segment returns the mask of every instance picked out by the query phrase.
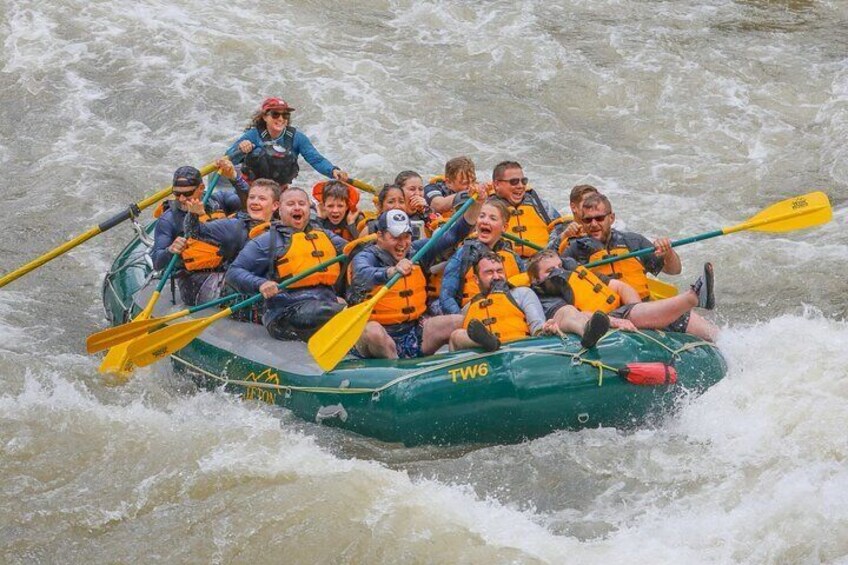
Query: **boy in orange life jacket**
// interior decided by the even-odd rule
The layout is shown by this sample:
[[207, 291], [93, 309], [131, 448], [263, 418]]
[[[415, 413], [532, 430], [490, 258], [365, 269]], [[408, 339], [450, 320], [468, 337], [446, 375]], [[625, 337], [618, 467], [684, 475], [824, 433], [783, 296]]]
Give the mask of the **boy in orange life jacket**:
[[358, 222], [362, 219], [363, 215], [358, 211], [356, 206], [359, 200], [359, 195], [355, 188], [340, 181], [329, 181], [316, 184], [313, 190], [313, 195], [319, 202], [318, 209], [319, 225], [350, 242], [360, 236], [356, 227]]
[[[398, 273], [403, 276], [375, 306], [363, 333], [351, 352], [361, 357], [396, 359], [432, 354], [447, 342], [454, 325], [453, 316], [434, 316], [423, 320], [426, 307], [426, 274], [433, 261], [445, 250], [451, 248], [468, 235], [479, 212], [481, 204], [478, 199], [448, 231], [443, 233], [416, 265], [411, 262], [411, 257], [428, 243], [427, 239], [412, 241], [410, 220], [403, 210], [384, 211], [378, 219], [376, 241], [363, 249], [353, 258], [351, 270], [352, 276], [347, 298], [351, 304], [359, 303], [378, 292], [387, 281]], [[474, 185], [470, 190], [475, 193], [482, 189]]]
[[[503, 202], [508, 208], [510, 216], [506, 231], [518, 237], [529, 241], [543, 248], [548, 243], [549, 237], [548, 225], [554, 220], [560, 217], [559, 212], [549, 203], [541, 198], [535, 191], [528, 188], [529, 179], [524, 175], [523, 169], [519, 163], [512, 161], [503, 161], [494, 168], [492, 176], [495, 195], [491, 199]], [[535, 249], [516, 244], [516, 251], [523, 257], [530, 257], [536, 253]]]
[[[466, 349], [480, 346], [488, 352], [497, 350], [502, 343], [506, 343], [542, 333], [556, 333], [559, 328], [554, 322], [546, 321], [540, 300], [531, 289], [524, 287], [513, 288], [507, 283], [502, 256], [490, 251], [483, 254], [473, 267], [481, 291], [464, 309], [461, 329], [457, 329], [450, 335], [450, 350]], [[592, 347], [609, 329], [609, 320], [605, 315], [598, 313], [594, 317], [576, 315], [564, 324], [563, 329], [581, 335], [584, 347]]]
[[184, 221], [184, 230], [187, 240], [186, 247], [181, 255], [184, 266], [191, 276], [197, 288], [192, 304], [207, 302], [220, 296], [226, 269], [249, 240], [267, 231], [270, 222], [279, 207], [280, 187], [276, 182], [266, 179], [257, 179], [248, 190], [246, 201], [246, 210], [225, 218], [203, 221], [205, 212], [203, 203], [198, 199], [191, 200], [187, 206], [188, 213]]
[[615, 216], [608, 198], [600, 194], [589, 194], [583, 201], [581, 209], [581, 221], [588, 236], [571, 241], [562, 254], [563, 258], [571, 257], [581, 265], [613, 255], [621, 255], [644, 248], [655, 247], [655, 253], [636, 258], [632, 258], [594, 268], [593, 272], [622, 280], [635, 289], [643, 301], [650, 296], [647, 279], [647, 273], [657, 274], [661, 271], [667, 274], [675, 275], [681, 273], [681, 261], [668, 238], [659, 238], [652, 243], [642, 235], [629, 232], [620, 232], [612, 228]]
[[444, 179], [428, 185], [424, 189], [424, 198], [432, 210], [447, 217], [451, 215], [452, 211], [463, 203], [469, 188], [472, 184], [476, 184], [476, 173], [475, 166], [472, 160], [464, 155], [450, 160], [445, 164]]
[[714, 308], [713, 272], [711, 263], [707, 263], [702, 274], [689, 290], [671, 298], [648, 302], [641, 302], [636, 291], [621, 281], [609, 280], [609, 288], [594, 275], [576, 264], [572, 259], [566, 259], [564, 263], [553, 250], [543, 250], [530, 260], [528, 270], [532, 288], [539, 296], [548, 318], [562, 324], [563, 320], [585, 315], [586, 311], [600, 310], [609, 314], [611, 327], [627, 331], [638, 329], [655, 329], [689, 333], [713, 342], [718, 334], [718, 327], [691, 310], [695, 307], [709, 309]]

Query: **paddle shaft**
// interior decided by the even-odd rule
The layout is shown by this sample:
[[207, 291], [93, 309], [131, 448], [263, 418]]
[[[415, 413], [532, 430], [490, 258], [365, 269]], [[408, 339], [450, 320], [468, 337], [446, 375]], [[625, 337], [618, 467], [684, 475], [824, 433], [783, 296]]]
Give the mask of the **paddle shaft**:
[[532, 242], [519, 237], [507, 232], [503, 232], [500, 236], [504, 238], [520, 245], [528, 247], [537, 251], [541, 251], [545, 248]]
[[[138, 216], [141, 211], [165, 198], [172, 193], [173, 186], [168, 187], [130, 206], [123, 211], [54, 249], [48, 252], [0, 278], [0, 288], [15, 280], [96, 236], [127, 220]], [[206, 175], [216, 169], [215, 163], [210, 163], [201, 169], [201, 174]]]

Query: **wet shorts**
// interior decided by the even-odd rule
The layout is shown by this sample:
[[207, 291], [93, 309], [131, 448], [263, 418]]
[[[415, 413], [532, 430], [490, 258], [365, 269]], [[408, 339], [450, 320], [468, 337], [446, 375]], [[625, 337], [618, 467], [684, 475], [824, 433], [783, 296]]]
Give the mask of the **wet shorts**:
[[[411, 327], [407, 324], [401, 324], [395, 329], [384, 328], [395, 343], [399, 359], [420, 357], [421, 353], [421, 349], [423, 341], [423, 317], [418, 323]], [[355, 346], [349, 351], [352, 355], [358, 358], [366, 358]]]
[[[690, 313], [687, 312], [662, 329], [663, 331], [685, 333], [689, 323]], [[619, 307], [609, 313], [609, 316], [622, 319], [629, 319], [630, 313], [632, 309], [636, 304], [627, 304]]]
[[336, 314], [344, 309], [344, 305], [337, 302], [330, 302], [323, 300], [306, 299], [297, 302], [286, 308], [273, 312], [266, 312], [263, 322], [270, 335], [274, 338], [279, 340], [306, 341]]

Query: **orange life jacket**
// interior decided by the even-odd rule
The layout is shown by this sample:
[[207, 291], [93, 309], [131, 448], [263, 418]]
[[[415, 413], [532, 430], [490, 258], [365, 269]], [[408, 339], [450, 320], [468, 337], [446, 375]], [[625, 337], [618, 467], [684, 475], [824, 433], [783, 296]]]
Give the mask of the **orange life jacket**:
[[[330, 238], [321, 230], [311, 230], [296, 232], [289, 232], [290, 237], [289, 244], [282, 255], [278, 256], [275, 262], [276, 276], [281, 280], [298, 274], [336, 256], [336, 250]], [[289, 286], [288, 288], [299, 288], [323, 285], [332, 286], [336, 281], [340, 273], [340, 267], [337, 262]], [[272, 232], [271, 236], [272, 240], [279, 235]]]
[[[181, 256], [185, 269], [189, 271], [195, 271], [212, 270], [217, 269], [222, 266], [223, 260], [223, 253], [220, 246], [212, 242], [192, 237], [188, 237], [186, 243], [186, 247], [182, 253]], [[271, 222], [264, 222], [253, 227], [248, 233], [248, 238], [252, 239], [268, 230]]]
[[[535, 193], [528, 189], [521, 203], [516, 207], [504, 199], [498, 198], [507, 205], [510, 215], [506, 230], [520, 238], [524, 239], [544, 248], [547, 244], [549, 235], [548, 225], [551, 221]], [[516, 244], [516, 251], [523, 257], [530, 257], [537, 253], [535, 249], [518, 244]]]
[[495, 288], [487, 295], [478, 294], [471, 301], [463, 321], [463, 328], [467, 329], [471, 320], [476, 319], [481, 321], [487, 329], [495, 335], [503, 343], [525, 338], [531, 335], [530, 328], [524, 313], [512, 297], [508, 286], [504, 285], [506, 287]]
[[579, 310], [586, 312], [593, 312], [598, 310], [608, 313], [622, 305], [620, 296], [607, 286], [592, 272], [582, 266], [577, 266], [569, 277], [568, 283], [572, 290], [574, 298], [574, 306]]
[[[635, 289], [643, 300], [650, 296], [650, 290], [648, 284], [647, 272], [644, 266], [637, 257], [631, 258], [592, 268], [593, 273], [605, 275], [611, 278], [621, 280]], [[604, 248], [595, 252], [590, 255], [588, 262], [593, 262], [615, 256], [623, 255], [632, 252], [625, 245], [608, 249]]]
[[[370, 319], [384, 325], [391, 325], [418, 320], [425, 312], [427, 307], [426, 278], [423, 271], [419, 265], [414, 265], [410, 275], [403, 277], [377, 302], [372, 311]], [[373, 297], [382, 287], [376, 285], [369, 293], [369, 297]]]
[[[460, 303], [463, 307], [474, 297], [481, 292], [473, 271], [473, 265], [479, 256], [488, 249], [479, 249], [486, 246], [475, 239], [463, 245], [468, 247], [463, 253], [462, 267], [464, 278]], [[516, 257], [515, 252], [507, 245], [496, 246], [497, 248], [496, 252], [503, 260], [504, 269], [506, 278], [508, 279], [521, 273]]]

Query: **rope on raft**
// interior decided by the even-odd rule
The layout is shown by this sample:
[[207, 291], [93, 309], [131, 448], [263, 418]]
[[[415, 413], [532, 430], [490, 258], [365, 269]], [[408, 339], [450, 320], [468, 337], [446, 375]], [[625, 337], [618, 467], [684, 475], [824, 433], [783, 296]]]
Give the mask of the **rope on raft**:
[[[318, 387], [287, 385], [249, 380], [236, 380], [216, 375], [172, 354], [172, 357], [183, 364], [198, 372], [227, 384], [242, 386], [248, 388], [259, 388], [283, 391], [288, 395], [292, 392], [305, 392], [317, 394], [336, 394], [349, 395], [370, 394], [377, 397], [384, 391], [403, 382], [434, 371], [500, 354], [503, 350], [493, 352], [476, 354], [472, 353], [462, 357], [452, 359], [443, 363], [428, 366], [395, 378], [376, 388], [354, 387]], [[570, 357], [573, 364], [585, 364], [598, 369], [598, 387], [603, 386], [604, 369], [618, 375], [618, 369], [598, 360], [585, 359], [581, 356], [589, 350], [582, 348], [576, 352], [538, 347], [511, 347], [507, 351], [537, 354], [543, 354]], [[661, 341], [636, 329], [636, 333], [660, 346], [668, 352], [674, 360], [678, 358], [680, 353], [700, 347], [717, 347], [712, 343], [704, 340], [689, 342], [676, 349], [670, 347]], [[616, 329], [605, 335], [601, 340], [621, 331]], [[568, 338], [561, 336], [563, 343]]]

